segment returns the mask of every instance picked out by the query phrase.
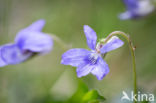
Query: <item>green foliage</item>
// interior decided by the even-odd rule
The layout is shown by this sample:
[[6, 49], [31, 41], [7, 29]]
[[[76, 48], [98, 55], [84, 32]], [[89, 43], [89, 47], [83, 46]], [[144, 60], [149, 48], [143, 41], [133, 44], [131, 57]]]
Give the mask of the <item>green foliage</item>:
[[90, 103], [99, 103], [101, 101], [105, 101], [105, 98], [103, 96], [99, 95], [98, 91], [96, 90], [90, 90], [92, 91], [88, 91], [84, 96], [82, 99], [82, 102], [85, 103], [89, 102]]
[[77, 90], [74, 94], [67, 102], [68, 103], [80, 103], [83, 97], [88, 91], [89, 89], [88, 88], [83, 82], [79, 81], [79, 85]]
[[151, 103], [148, 101], [143, 101], [140, 103]]
[[69, 99], [67, 103], [97, 103], [102, 102], [106, 99], [104, 97], [99, 94], [97, 90], [89, 90], [87, 86], [83, 83], [80, 81], [79, 84], [79, 86], [77, 90], [73, 96]]

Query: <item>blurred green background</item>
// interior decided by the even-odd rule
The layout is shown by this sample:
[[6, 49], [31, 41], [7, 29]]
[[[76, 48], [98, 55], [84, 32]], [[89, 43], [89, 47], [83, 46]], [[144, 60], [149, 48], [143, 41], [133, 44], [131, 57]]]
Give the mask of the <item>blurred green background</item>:
[[[156, 93], [156, 14], [155, 12], [147, 17], [143, 18], [139, 20], [132, 20], [122, 21], [118, 19], [119, 13], [124, 12], [125, 8], [121, 0], [0, 0], [0, 44], [2, 45], [9, 42], [13, 42], [17, 32], [21, 29], [25, 28], [33, 22], [39, 19], [46, 19], [46, 24], [43, 31], [50, 34], [54, 34], [60, 38], [68, 45], [72, 45], [72, 48], [88, 48], [86, 43], [86, 39], [83, 30], [83, 25], [88, 25], [92, 27], [97, 33], [99, 39], [106, 37], [110, 33], [117, 30], [120, 30], [129, 34], [136, 48], [137, 71], [138, 77], [138, 83], [140, 90], [146, 93]], [[106, 56], [106, 60], [110, 68], [110, 72], [102, 81], [98, 81], [95, 76], [89, 75], [85, 77], [81, 78], [77, 78], [75, 69], [70, 66], [60, 65], [62, 52], [63, 53], [70, 48], [62, 48], [61, 45], [54, 41], [54, 46], [52, 52], [44, 56], [39, 56], [21, 64], [17, 65], [11, 65], [1, 68], [0, 69], [0, 103], [70, 103], [76, 103], [81, 95], [82, 96], [86, 88], [82, 82], [90, 89], [94, 89], [98, 90], [100, 94], [106, 98], [106, 103], [121, 103], [116, 101], [120, 99], [123, 90], [127, 91], [131, 91], [133, 88], [131, 58], [129, 50], [127, 43], [121, 48], [111, 52]], [[76, 91], [78, 92], [74, 98], [74, 95]], [[71, 97], [74, 100], [70, 101]]]

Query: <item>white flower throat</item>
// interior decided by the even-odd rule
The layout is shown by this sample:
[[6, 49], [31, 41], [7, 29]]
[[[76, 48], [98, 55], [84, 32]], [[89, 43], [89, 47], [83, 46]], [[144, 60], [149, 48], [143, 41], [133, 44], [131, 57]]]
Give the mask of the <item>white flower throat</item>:
[[99, 55], [100, 54], [95, 53], [91, 53], [89, 56], [89, 60], [91, 64], [95, 64], [97, 62]]

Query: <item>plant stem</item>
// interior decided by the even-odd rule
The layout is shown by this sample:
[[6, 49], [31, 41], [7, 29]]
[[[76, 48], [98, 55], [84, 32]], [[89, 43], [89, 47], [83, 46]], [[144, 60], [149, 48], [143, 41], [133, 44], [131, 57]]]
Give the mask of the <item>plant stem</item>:
[[[133, 70], [133, 74], [134, 88], [134, 94], [137, 95], [137, 79], [136, 66], [135, 53], [135, 47], [134, 47], [130, 38], [129, 35], [128, 35], [125, 33], [120, 31], [116, 31], [111, 33], [110, 33], [106, 39], [105, 39], [104, 43], [106, 43], [112, 36], [119, 35], [125, 38], [128, 42], [131, 53], [132, 58]], [[134, 103], [136, 103], [138, 102], [134, 100]]]
[[52, 39], [62, 46], [63, 49], [67, 49], [72, 47], [71, 46], [70, 44], [67, 44], [54, 34], [49, 34], [52, 38]]

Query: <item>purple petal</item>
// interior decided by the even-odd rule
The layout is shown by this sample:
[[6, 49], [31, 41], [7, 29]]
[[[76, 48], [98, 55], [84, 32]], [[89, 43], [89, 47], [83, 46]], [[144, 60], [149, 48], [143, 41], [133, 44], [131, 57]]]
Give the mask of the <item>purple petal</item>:
[[37, 21], [33, 23], [29, 26], [26, 28], [24, 29], [27, 29], [29, 31], [39, 31], [37, 32], [42, 31], [43, 28], [45, 24], [45, 20], [43, 19], [39, 19], [41, 20], [37, 20]]
[[29, 26], [19, 31], [17, 35], [16, 36], [15, 41], [17, 41], [24, 36], [31, 32], [41, 32], [43, 27], [44, 27], [45, 23], [45, 20], [41, 19], [33, 23]]
[[100, 57], [99, 58], [99, 59], [95, 67], [91, 72], [92, 74], [96, 76], [98, 80], [102, 80], [109, 72], [109, 68], [107, 63]]
[[6, 66], [7, 64], [3, 59], [2, 57], [1, 50], [2, 47], [0, 47], [0, 67]]
[[130, 12], [128, 11], [125, 12], [120, 14], [119, 17], [121, 20], [126, 20], [131, 19], [137, 17]]
[[151, 0], [124, 0], [125, 4], [126, 4], [127, 10], [126, 12], [120, 14], [119, 17], [121, 20], [133, 19], [137, 19], [143, 16], [145, 16], [154, 11], [155, 9], [154, 5], [149, 1]]
[[6, 64], [17, 64], [22, 62], [29, 58], [32, 54], [31, 52], [25, 51], [21, 51], [18, 47], [17, 45], [13, 44], [6, 44], [8, 45], [3, 45], [5, 46], [1, 47], [0, 51], [1, 49], [1, 57], [4, 61]]
[[105, 53], [111, 51], [120, 47], [125, 43], [116, 36], [113, 36], [107, 43], [103, 45], [103, 46], [100, 50], [103, 55]]
[[0, 56], [0, 67], [6, 66], [7, 64]]
[[94, 67], [95, 69], [95, 65], [93, 65], [86, 63], [82, 63], [84, 64], [80, 64], [77, 69], [77, 75], [80, 79], [80, 77], [88, 75], [93, 69]]
[[137, 10], [139, 9], [139, 4], [138, 0], [123, 0], [126, 6], [127, 10], [126, 12], [120, 14], [119, 17], [121, 20], [124, 20], [136, 18], [140, 15], [137, 14]]
[[75, 66], [76, 67], [85, 62], [86, 55], [87, 56], [88, 56], [90, 52], [90, 51], [83, 49], [71, 49], [69, 50], [62, 55], [62, 57], [61, 64]]
[[123, 0], [128, 10], [130, 10], [130, 11], [135, 9], [138, 8], [138, 4], [139, 4], [138, 0]]
[[151, 13], [155, 10], [155, 5], [149, 0], [140, 0], [138, 4], [138, 6], [139, 6], [137, 10], [135, 10], [135, 11], [137, 15], [138, 16], [142, 17], [140, 16], [145, 16]]
[[17, 44], [20, 48], [20, 49], [24, 50], [28, 50], [34, 52], [46, 53], [50, 51], [51, 51], [53, 44], [52, 38], [48, 35], [44, 33], [40, 32], [23, 32], [23, 36], [21, 37], [17, 40]]
[[95, 50], [97, 37], [96, 33], [92, 28], [87, 25], [84, 25], [84, 32], [87, 39], [87, 43], [90, 49]]

